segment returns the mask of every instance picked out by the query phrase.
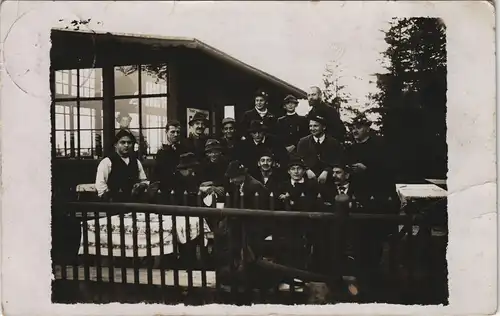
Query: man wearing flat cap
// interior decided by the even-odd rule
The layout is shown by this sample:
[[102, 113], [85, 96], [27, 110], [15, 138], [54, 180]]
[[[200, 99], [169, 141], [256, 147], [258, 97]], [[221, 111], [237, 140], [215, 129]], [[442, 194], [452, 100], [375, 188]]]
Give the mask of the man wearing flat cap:
[[[269, 97], [268, 93], [261, 89], [254, 94], [254, 108], [251, 110], [245, 112], [241, 124], [244, 133], [250, 126], [251, 122], [255, 120], [260, 121], [267, 127], [269, 133], [273, 134], [275, 131], [275, 125], [277, 121], [277, 117], [269, 111], [268, 106]], [[243, 135], [246, 139], [248, 135]]]
[[233, 160], [234, 154], [234, 149], [236, 144], [239, 139], [237, 136], [236, 125], [236, 121], [232, 118], [229, 117], [222, 120], [222, 136], [219, 140], [220, 144], [223, 148], [223, 152], [227, 160], [229, 161]]
[[259, 120], [253, 120], [250, 124], [248, 131], [250, 138], [239, 141], [235, 150], [236, 158], [242, 162], [250, 171], [251, 174], [256, 174], [258, 171], [258, 166], [257, 164], [261, 156], [264, 151], [269, 151], [273, 154], [276, 165], [279, 168], [286, 166], [288, 155], [284, 146], [276, 137], [268, 134], [268, 128]]
[[306, 174], [308, 178], [318, 180], [319, 184], [325, 184], [329, 175], [331, 175], [331, 165], [343, 159], [344, 153], [342, 145], [333, 137], [327, 134], [326, 133], [326, 119], [321, 116], [312, 114], [308, 117], [309, 121], [309, 125], [310, 135], [302, 138], [298, 144], [297, 153], [303, 158], [307, 168]]
[[205, 130], [208, 126], [209, 122], [205, 114], [200, 112], [196, 112], [193, 116], [188, 123], [193, 129], [193, 131], [186, 140], [186, 144], [199, 160], [203, 159], [205, 155], [205, 144], [208, 138], [205, 134]]
[[324, 117], [327, 123], [326, 133], [336, 139], [339, 143], [343, 143], [345, 139], [346, 130], [344, 125], [340, 118], [339, 114], [335, 108], [328, 104], [323, 101], [321, 88], [314, 86], [310, 88], [308, 95], [308, 101], [311, 108], [308, 114], [308, 116], [318, 115]]
[[225, 194], [224, 187], [226, 183], [225, 173], [228, 165], [228, 161], [224, 156], [222, 152], [223, 149], [218, 140], [212, 139], [207, 140], [205, 148], [206, 158], [202, 161], [200, 171], [202, 182], [200, 186], [200, 191], [205, 195], [212, 195], [212, 197], [204, 200], [205, 204], [208, 206], [212, 206], [217, 201], [224, 202], [224, 198]]
[[286, 148], [289, 153], [295, 150], [299, 140], [303, 137], [307, 136], [308, 132], [308, 123], [306, 118], [297, 114], [296, 112], [296, 108], [298, 104], [298, 100], [292, 95], [288, 95], [284, 100], [284, 104], [283, 106], [286, 112], [286, 114], [278, 119], [276, 126], [276, 132], [279, 138], [284, 144]]

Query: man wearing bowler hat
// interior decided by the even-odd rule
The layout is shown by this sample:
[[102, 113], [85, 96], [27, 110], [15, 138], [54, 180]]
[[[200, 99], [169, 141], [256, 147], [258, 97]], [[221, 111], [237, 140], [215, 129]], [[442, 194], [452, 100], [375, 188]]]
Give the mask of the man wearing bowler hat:
[[278, 168], [282, 168], [282, 166], [286, 166], [288, 155], [284, 145], [276, 138], [272, 135], [269, 135], [267, 126], [263, 124], [263, 122], [259, 120], [253, 120], [250, 124], [248, 131], [251, 137], [240, 141], [235, 149], [236, 157], [239, 160], [243, 163], [245, 167], [249, 169], [251, 174], [256, 174], [258, 171], [258, 166], [257, 164], [261, 156], [264, 151], [271, 151], [273, 155]]
[[331, 175], [331, 165], [343, 159], [344, 153], [343, 147], [340, 144], [336, 139], [326, 133], [326, 120], [324, 117], [317, 115], [311, 115], [308, 117], [309, 121], [309, 125], [310, 135], [302, 138], [299, 142], [297, 148], [297, 153], [303, 158], [307, 168], [306, 174], [309, 179], [317, 179], [320, 184], [325, 184], [329, 175]]
[[292, 95], [288, 95], [284, 100], [284, 106], [286, 114], [278, 119], [276, 126], [276, 132], [279, 138], [284, 144], [286, 148], [289, 153], [296, 150], [297, 145], [299, 140], [303, 137], [307, 136], [308, 132], [308, 125], [306, 117], [301, 116], [296, 113], [296, 108], [298, 104], [298, 100]]
[[[261, 89], [254, 94], [254, 109], [244, 112], [243, 119], [241, 125], [244, 131], [248, 130], [252, 121], [256, 120], [262, 122], [268, 128], [268, 132], [273, 133], [275, 132], [275, 125], [277, 121], [277, 117], [269, 111], [268, 106], [269, 97], [268, 93]], [[246, 139], [248, 135], [244, 135]]]
[[207, 116], [200, 112], [196, 112], [188, 123], [193, 129], [193, 131], [186, 140], [187, 145], [196, 156], [200, 160], [204, 158], [205, 154], [205, 144], [207, 140], [207, 136], [205, 134], [205, 130], [209, 123]]

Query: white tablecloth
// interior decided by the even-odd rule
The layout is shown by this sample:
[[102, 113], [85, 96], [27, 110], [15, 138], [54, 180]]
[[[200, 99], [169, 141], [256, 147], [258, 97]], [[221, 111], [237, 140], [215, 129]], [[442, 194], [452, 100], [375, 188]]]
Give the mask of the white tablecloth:
[[[169, 254], [173, 252], [173, 238], [177, 237], [177, 241], [183, 244], [187, 242], [186, 217], [180, 216], [176, 216], [176, 233], [173, 232], [172, 216], [168, 216], [164, 215], [162, 219], [163, 235], [163, 240], [160, 240], [159, 230], [160, 226], [159, 219], [157, 214], [150, 214], [151, 243], [151, 256], [160, 256], [160, 248], [163, 247], [164, 254]], [[138, 252], [138, 257], [143, 257], [147, 256], [146, 224], [144, 213], [137, 213], [137, 230], [138, 234], [137, 238]], [[133, 230], [131, 213], [124, 215], [125, 238], [124, 242], [125, 246], [125, 257], [133, 257]], [[111, 216], [113, 256], [121, 256], [120, 223], [119, 215]], [[106, 257], [108, 254], [107, 218], [98, 218], [100, 245], [100, 253]], [[96, 254], [96, 233], [95, 219], [87, 220], [88, 238], [88, 254]], [[200, 235], [200, 225], [198, 217], [189, 217], [190, 231], [190, 241]], [[82, 236], [79, 254], [84, 254], [83, 243], [83, 225], [82, 227]], [[207, 222], [203, 220], [204, 232], [210, 232]], [[205, 247], [208, 241], [205, 233], [204, 241]]]
[[413, 200], [433, 200], [442, 199], [447, 197], [447, 191], [434, 184], [396, 184], [396, 189], [399, 197], [401, 201], [401, 206], [403, 207], [407, 205], [408, 201]]

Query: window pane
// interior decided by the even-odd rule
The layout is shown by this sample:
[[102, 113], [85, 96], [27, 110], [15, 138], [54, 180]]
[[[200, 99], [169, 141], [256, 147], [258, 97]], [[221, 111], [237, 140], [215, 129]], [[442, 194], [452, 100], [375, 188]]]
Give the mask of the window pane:
[[142, 98], [142, 110], [143, 128], [161, 128], [165, 127], [167, 120], [167, 97], [157, 97], [153, 98]]
[[69, 97], [69, 88], [70, 84], [69, 79], [69, 70], [57, 70], [59, 71], [55, 71], [55, 89], [56, 97]]
[[156, 94], [167, 93], [167, 78], [168, 74], [167, 69], [167, 64], [162, 64], [154, 65], [142, 65], [141, 68], [142, 71], [141, 76], [142, 85], [141, 87], [143, 95], [150, 94]]
[[83, 158], [90, 158], [97, 159], [102, 157], [102, 130], [81, 130], [80, 133], [81, 140], [80, 143], [80, 156]]
[[115, 128], [121, 128], [130, 129], [139, 128], [138, 99], [134, 98], [135, 99], [127, 99], [115, 100]]
[[147, 154], [149, 155], [153, 155], [157, 153], [157, 152], [161, 147], [164, 142], [166, 142], [166, 134], [164, 128], [152, 128], [150, 129], [146, 129], [142, 131], [144, 135], [147, 140], [147, 144], [148, 150]]
[[80, 69], [79, 72], [80, 83], [79, 88], [80, 86], [80, 97], [98, 97], [102, 96], [102, 68], [92, 68], [90, 69]]
[[138, 95], [139, 86], [138, 85], [138, 75], [137, 66], [120, 66], [115, 68], [115, 95]]
[[76, 102], [72, 101], [68, 102], [57, 102], [55, 105], [55, 126], [56, 130], [67, 130], [76, 129], [76, 125], [74, 125], [75, 121], [71, 120], [71, 117], [77, 113]]
[[95, 129], [99, 130], [103, 129], [102, 104], [102, 100], [93, 100], [85, 101], [81, 100], [80, 103], [80, 129]]

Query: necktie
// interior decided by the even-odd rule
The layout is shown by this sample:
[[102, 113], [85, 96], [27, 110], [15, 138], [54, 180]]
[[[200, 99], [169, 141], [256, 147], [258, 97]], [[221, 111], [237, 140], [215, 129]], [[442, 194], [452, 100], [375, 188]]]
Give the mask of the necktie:
[[346, 194], [347, 192], [347, 188], [345, 186], [341, 186], [340, 188], [339, 186], [339, 193], [342, 194]]

